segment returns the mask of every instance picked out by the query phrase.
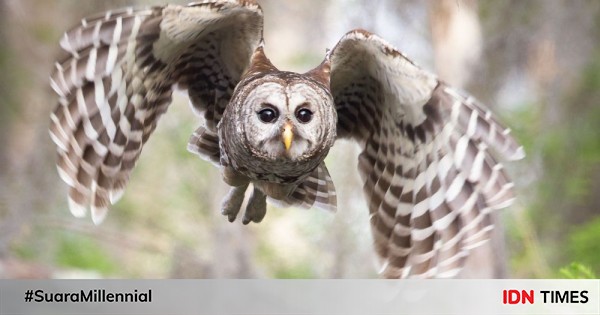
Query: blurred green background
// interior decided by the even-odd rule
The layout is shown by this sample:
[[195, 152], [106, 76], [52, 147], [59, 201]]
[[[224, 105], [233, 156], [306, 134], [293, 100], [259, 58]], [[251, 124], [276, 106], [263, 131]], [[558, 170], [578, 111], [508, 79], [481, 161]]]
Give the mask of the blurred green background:
[[[89, 219], [73, 219], [66, 206], [66, 186], [60, 181], [55, 168], [55, 149], [48, 136], [49, 114], [57, 103], [48, 82], [61, 34], [88, 14], [129, 5], [163, 4], [159, 1], [0, 0], [0, 231], [0, 278], [56, 277], [61, 278], [215, 278], [377, 278], [366, 207], [355, 167], [358, 150], [352, 143], [338, 143], [327, 160], [340, 198], [337, 214], [322, 211], [270, 208], [262, 224], [243, 226], [239, 220], [230, 224], [220, 213], [220, 200], [227, 190], [216, 168], [186, 151], [186, 143], [199, 121], [190, 112], [185, 94], [179, 94], [144, 149], [123, 199], [115, 205], [102, 225], [94, 226]], [[440, 78], [468, 91], [497, 112], [526, 148], [527, 159], [506, 165], [517, 186], [518, 202], [496, 215], [497, 225], [493, 241], [473, 253], [462, 276], [523, 278], [594, 277], [600, 273], [600, 1], [534, 0], [525, 1], [429, 0], [331, 0], [289, 1], [264, 0], [266, 53], [282, 69], [301, 71], [314, 67], [345, 32], [358, 26], [379, 34], [425, 68], [440, 74]]]

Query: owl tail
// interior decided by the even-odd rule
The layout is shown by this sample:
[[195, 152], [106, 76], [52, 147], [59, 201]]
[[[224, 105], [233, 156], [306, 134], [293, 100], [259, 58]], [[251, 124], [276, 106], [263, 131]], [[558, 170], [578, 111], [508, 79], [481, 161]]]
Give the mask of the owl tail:
[[337, 197], [334, 184], [323, 161], [310, 175], [293, 190], [287, 198], [283, 200], [272, 200], [270, 197], [270, 201], [276, 204], [283, 204], [283, 206], [294, 206], [308, 209], [314, 207], [330, 211], [335, 212], [337, 208]]
[[187, 149], [191, 152], [198, 155], [203, 159], [209, 161], [218, 165], [220, 165], [220, 160], [219, 138], [217, 134], [209, 130], [202, 126], [200, 126], [192, 135], [189, 139]]

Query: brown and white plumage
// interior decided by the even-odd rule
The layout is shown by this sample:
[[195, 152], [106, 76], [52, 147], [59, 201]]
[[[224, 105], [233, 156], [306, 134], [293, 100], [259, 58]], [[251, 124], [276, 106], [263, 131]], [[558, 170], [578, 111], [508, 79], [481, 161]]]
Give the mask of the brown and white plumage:
[[364, 191], [369, 206], [371, 226], [377, 252], [383, 261], [382, 274], [389, 277], [424, 276], [453, 276], [461, 265], [469, 249], [488, 239], [491, 226], [488, 215], [490, 211], [508, 206], [512, 200], [512, 185], [488, 150], [492, 149], [507, 159], [520, 159], [523, 155], [522, 149], [492, 115], [472, 98], [462, 96], [432, 75], [422, 70], [402, 54], [377, 36], [357, 29], [345, 35], [333, 50], [331, 58], [331, 88], [336, 104], [339, 119], [337, 132], [340, 137], [348, 137], [358, 141], [363, 150], [359, 157], [359, 170], [364, 182]]
[[459, 93], [419, 67], [382, 39], [364, 30], [351, 31], [329, 52], [321, 65], [304, 74], [279, 71], [264, 55], [262, 39], [262, 11], [254, 1], [228, 1], [220, 0], [181, 6], [171, 5], [141, 10], [124, 9], [83, 20], [80, 26], [66, 33], [60, 43], [67, 56], [60, 59], [51, 78], [51, 85], [59, 96], [59, 105], [53, 114], [50, 135], [58, 147], [60, 176], [69, 186], [70, 211], [79, 216], [90, 206], [95, 223], [101, 221], [110, 205], [120, 196], [144, 144], [169, 104], [173, 86], [187, 90], [193, 108], [204, 116], [207, 124], [199, 127], [190, 138], [188, 149], [221, 168], [224, 180], [233, 187], [223, 205], [223, 212], [232, 222], [236, 218], [247, 189], [254, 187], [243, 218], [244, 223], [261, 221], [265, 214], [267, 198], [276, 204], [336, 209], [335, 186], [323, 161], [336, 138], [350, 138], [362, 147], [357, 167], [363, 179], [376, 252], [382, 261], [382, 274], [387, 277], [453, 277], [461, 268], [470, 250], [489, 238], [491, 211], [509, 206], [513, 199], [512, 184], [493, 154], [512, 161], [525, 155], [508, 130], [497, 122], [491, 113], [471, 97]]
[[262, 12], [256, 3], [249, 1], [220, 1], [191, 4], [186, 7], [171, 5], [140, 10], [128, 9], [107, 13], [83, 20], [80, 25], [64, 35], [60, 43], [66, 55], [58, 61], [51, 77], [51, 85], [59, 96], [59, 105], [51, 116], [50, 135], [58, 147], [59, 159], [58, 164], [59, 174], [69, 186], [69, 206], [74, 215], [80, 216], [91, 206], [94, 222], [101, 222], [109, 205], [119, 199], [144, 144], [156, 126], [158, 118], [167, 110], [174, 85], [187, 90], [193, 107], [205, 116], [207, 133], [215, 135], [217, 123], [254, 50], [262, 36]]

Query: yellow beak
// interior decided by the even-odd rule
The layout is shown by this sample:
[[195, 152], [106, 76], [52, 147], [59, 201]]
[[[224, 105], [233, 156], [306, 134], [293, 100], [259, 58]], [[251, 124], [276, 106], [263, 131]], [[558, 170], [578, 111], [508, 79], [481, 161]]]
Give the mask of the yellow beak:
[[292, 125], [288, 122], [289, 123], [285, 123], [282, 135], [283, 144], [284, 144], [286, 150], [287, 152], [290, 148], [291, 147], [293, 138]]

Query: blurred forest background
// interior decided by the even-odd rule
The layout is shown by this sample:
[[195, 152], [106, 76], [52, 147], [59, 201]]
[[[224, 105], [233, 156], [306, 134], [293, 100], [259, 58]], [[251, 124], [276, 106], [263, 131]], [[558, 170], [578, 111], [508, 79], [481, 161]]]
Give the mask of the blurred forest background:
[[[220, 201], [227, 189], [215, 168], [186, 151], [186, 142], [198, 123], [189, 109], [185, 95], [178, 95], [143, 152], [123, 199], [115, 205], [103, 224], [95, 227], [89, 218], [76, 220], [67, 210], [65, 185], [60, 181], [55, 168], [55, 149], [48, 136], [49, 114], [56, 104], [48, 79], [62, 33], [88, 14], [129, 5], [164, 4], [160, 1], [0, 0], [0, 221], [0, 278], [37, 277], [251, 278], [377, 278], [365, 204], [355, 166], [358, 149], [350, 143], [337, 144], [327, 161], [340, 197], [338, 213], [332, 214], [324, 211], [270, 208], [262, 224], [243, 226], [239, 220], [231, 224], [220, 213]], [[472, 93], [496, 112], [525, 146], [527, 159], [506, 165], [517, 185], [518, 203], [497, 214], [498, 227], [491, 243], [477, 250], [462, 276], [530, 278], [572, 277], [600, 275], [600, 1], [518, 0], [497, 1], [469, 0], [327, 0], [293, 1], [264, 0], [266, 53], [280, 69], [307, 70], [319, 63], [325, 54], [347, 30], [359, 27], [378, 33], [428, 70], [438, 72], [443, 79]]]

